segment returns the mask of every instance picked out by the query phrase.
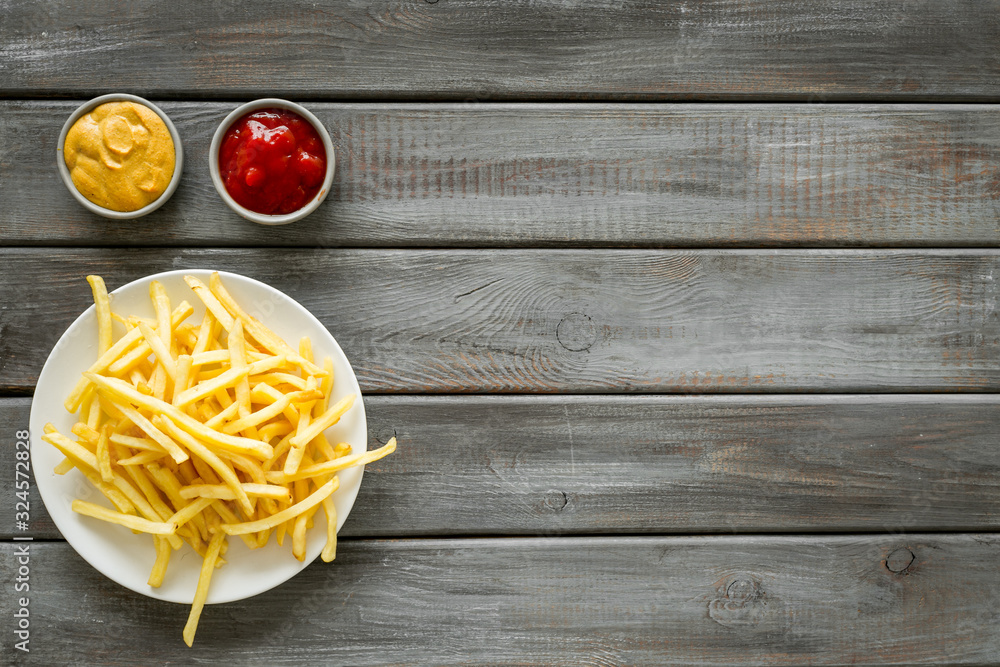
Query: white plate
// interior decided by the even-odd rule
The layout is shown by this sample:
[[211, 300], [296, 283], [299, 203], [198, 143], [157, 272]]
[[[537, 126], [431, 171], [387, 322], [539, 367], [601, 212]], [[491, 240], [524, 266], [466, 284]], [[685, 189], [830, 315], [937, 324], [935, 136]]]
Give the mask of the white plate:
[[[152, 537], [72, 512], [70, 503], [77, 498], [113, 507], [77, 470], [60, 477], [52, 472], [63, 457], [57, 449], [41, 440], [44, 425], [49, 421], [68, 436], [75, 421], [62, 404], [84, 370], [96, 360], [97, 336], [95, 309], [92, 304], [64, 333], [49, 356], [39, 377], [30, 412], [31, 460], [38, 489], [50, 516], [66, 540], [84, 559], [109, 578], [134, 591], [161, 600], [188, 604], [192, 603], [202, 560], [187, 544], [172, 554], [162, 587], [152, 588], [146, 584], [155, 556]], [[310, 336], [316, 360], [329, 356], [333, 360], [335, 379], [331, 403], [352, 392], [359, 396], [351, 410], [325, 433], [332, 442], [348, 442], [356, 454], [367, 449], [367, 425], [360, 390], [351, 366], [335, 339], [311, 313], [285, 294], [261, 282], [235, 274], [220, 272], [224, 284], [240, 305], [296, 348], [301, 336]], [[230, 539], [226, 564], [213, 574], [207, 603], [222, 603], [243, 599], [267, 591], [296, 575], [319, 555], [326, 540], [322, 513], [307, 536], [307, 558], [301, 563], [293, 557], [289, 538], [278, 548], [273, 535], [266, 547], [250, 551], [241, 539]], [[149, 284], [154, 279], [163, 283], [174, 307], [185, 299], [196, 309], [188, 322], [199, 323], [205, 308], [183, 280], [183, 275], [194, 275], [207, 284], [212, 271], [206, 270], [170, 271], [146, 277], [112, 291], [112, 309], [119, 314], [155, 317], [149, 297]], [[359, 467], [339, 472], [340, 486], [333, 496], [338, 516], [338, 531], [346, 519], [359, 490], [364, 470]], [[122, 334], [121, 326], [115, 324], [115, 340]], [[82, 289], [89, 289], [81, 275]]]

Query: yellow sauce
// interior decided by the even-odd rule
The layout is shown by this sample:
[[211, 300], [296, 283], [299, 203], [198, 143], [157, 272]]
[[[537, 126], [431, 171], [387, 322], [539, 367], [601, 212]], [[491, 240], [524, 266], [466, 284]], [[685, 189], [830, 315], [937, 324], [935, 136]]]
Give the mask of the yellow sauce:
[[64, 158], [76, 189], [93, 203], [105, 208], [120, 212], [135, 211], [153, 202], [165, 191], [173, 176], [175, 165], [175, 148], [168, 128], [157, 114], [144, 105], [128, 101], [105, 103], [79, 118], [68, 132], [64, 146]]

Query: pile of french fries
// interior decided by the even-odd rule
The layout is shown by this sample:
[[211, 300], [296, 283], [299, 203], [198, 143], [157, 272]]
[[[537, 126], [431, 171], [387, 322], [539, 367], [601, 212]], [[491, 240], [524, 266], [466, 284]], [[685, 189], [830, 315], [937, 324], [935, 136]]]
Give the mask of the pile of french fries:
[[[308, 337], [300, 339], [297, 351], [240, 307], [225, 288], [217, 272], [206, 285], [191, 275], [184, 279], [206, 310], [199, 324], [186, 323], [195, 309], [185, 300], [173, 307], [162, 284], [152, 280], [150, 290], [155, 319], [113, 313], [105, 284], [99, 276], [87, 276], [94, 298], [98, 327], [98, 357], [81, 378], [65, 402], [66, 410], [79, 416], [71, 438], [47, 424], [42, 438], [67, 457], [55, 469], [61, 475], [76, 467], [117, 509], [74, 499], [72, 509], [78, 513], [153, 536], [156, 556], [148, 582], [153, 588], [162, 584], [172, 552], [186, 543], [204, 558], [183, 639], [191, 647], [214, 569], [225, 563], [228, 536], [239, 536], [251, 549], [265, 546], [274, 532], [279, 547], [289, 535], [295, 559], [306, 559], [306, 535], [320, 506], [325, 511], [327, 540], [321, 555], [326, 563], [335, 557], [337, 517], [332, 495], [339, 485], [337, 471], [377, 460], [395, 451], [395, 438], [377, 450], [352, 454], [350, 443], [329, 443], [323, 433], [351, 409], [356, 397], [351, 394], [329, 406], [334, 381], [333, 364], [328, 357], [316, 366]], [[114, 340], [115, 321], [124, 326], [124, 334]]]

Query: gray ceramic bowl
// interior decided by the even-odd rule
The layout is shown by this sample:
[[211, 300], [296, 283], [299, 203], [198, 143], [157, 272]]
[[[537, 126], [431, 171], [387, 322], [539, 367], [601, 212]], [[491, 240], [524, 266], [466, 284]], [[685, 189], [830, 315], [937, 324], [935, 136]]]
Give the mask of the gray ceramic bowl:
[[[313, 212], [325, 199], [331, 189], [335, 168], [335, 157], [334, 148], [328, 132], [318, 118], [302, 106], [285, 100], [274, 98], [266, 98], [247, 103], [232, 111], [221, 123], [215, 133], [210, 148], [209, 157], [211, 178], [219, 195], [231, 209], [243, 217], [254, 222], [265, 225], [284, 225], [301, 219]], [[223, 137], [231, 124], [244, 115], [263, 108], [276, 108], [292, 111], [303, 117], [315, 128], [323, 143], [327, 162], [324, 180], [316, 196], [301, 208], [291, 213], [280, 215], [270, 215], [258, 213], [245, 208], [236, 202], [227, 191], [221, 177], [219, 166], [219, 152]]]
[[[154, 104], [138, 96], [127, 94], [109, 94], [95, 98], [80, 106], [69, 116], [60, 133], [57, 146], [57, 164], [60, 175], [67, 188], [79, 203], [92, 212], [107, 218], [121, 220], [138, 218], [147, 215], [161, 206], [173, 195], [179, 183], [183, 167], [183, 148], [178, 131], [168, 116]], [[174, 145], [175, 157], [175, 166], [173, 175], [165, 191], [154, 202], [134, 211], [116, 211], [99, 206], [86, 198], [75, 186], [65, 162], [63, 150], [67, 134], [75, 122], [82, 116], [102, 104], [116, 101], [132, 101], [146, 106], [158, 115], [167, 127]]]

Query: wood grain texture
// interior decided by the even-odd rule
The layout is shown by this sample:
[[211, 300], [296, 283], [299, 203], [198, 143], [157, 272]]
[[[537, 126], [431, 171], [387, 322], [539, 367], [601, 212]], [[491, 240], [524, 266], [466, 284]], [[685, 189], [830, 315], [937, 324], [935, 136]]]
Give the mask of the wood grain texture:
[[[1000, 528], [1000, 396], [893, 395], [889, 396], [668, 397], [602, 396], [526, 397], [521, 396], [439, 397], [374, 396], [365, 399], [371, 449], [396, 436], [400, 447], [393, 456], [368, 466], [361, 493], [340, 535], [375, 537], [482, 535], [555, 535], [609, 533], [643, 533], [985, 530]], [[14, 431], [28, 427], [28, 399], [0, 399], [1, 446], [0, 489], [14, 488]], [[48, 540], [61, 537], [37, 498], [32, 496], [30, 532], [15, 530], [13, 492], [0, 497], [0, 539], [22, 534]]]
[[322, 247], [572, 246], [779, 247], [812, 246], [1000, 246], [1000, 115], [996, 107], [977, 105], [503, 105], [309, 104], [331, 133], [337, 152], [337, 172], [329, 200], [307, 219], [280, 228], [255, 226], [228, 210], [212, 186], [207, 164], [211, 135], [235, 104], [167, 102], [161, 104], [180, 129], [187, 158], [180, 188], [168, 204], [147, 218], [126, 223], [109, 221], [85, 211], [66, 191], [53, 164], [59, 130], [77, 103], [0, 101], [0, 241], [8, 245], [289, 246]]
[[[19, 664], [402, 664], [694, 664], [786, 665], [813, 664], [995, 664], [1000, 658], [998, 562], [1000, 542], [995, 534], [859, 536], [858, 537], [575, 538], [379, 541], [342, 541], [334, 564], [314, 564], [285, 585], [246, 601], [205, 608], [192, 650], [180, 641], [187, 607], [146, 599], [102, 577], [63, 543], [30, 544], [31, 651]], [[13, 543], [0, 544], [0, 578], [12, 582], [16, 566]], [[0, 613], [11, 619], [15, 595], [0, 598]]]
[[275, 286], [310, 309], [336, 336], [368, 393], [550, 392], [743, 393], [806, 391], [852, 392], [995, 391], [1000, 385], [1000, 322], [996, 308], [1000, 270], [1000, 250], [849, 251], [379, 250], [6, 249], [0, 252], [0, 291], [15, 308], [0, 309], [0, 389], [27, 392], [58, 337], [91, 300], [85, 274], [102, 274], [110, 288], [165, 269], [214, 268], [238, 272]]
[[12, 0], [4, 4], [4, 21], [0, 28], [0, 88], [7, 96], [89, 95], [113, 89], [158, 96], [414, 98], [579, 99], [655, 100], [659, 99], [942, 100], [996, 101], [1000, 96], [1000, 13], [992, 0], [933, 0], [885, 5], [857, 0], [757, 0], [605, 2], [476, 0], [344, 2], [264, 1], [251, 3], [138, 2], [123, 6], [68, 0], [42, 5], [30, 0]]

